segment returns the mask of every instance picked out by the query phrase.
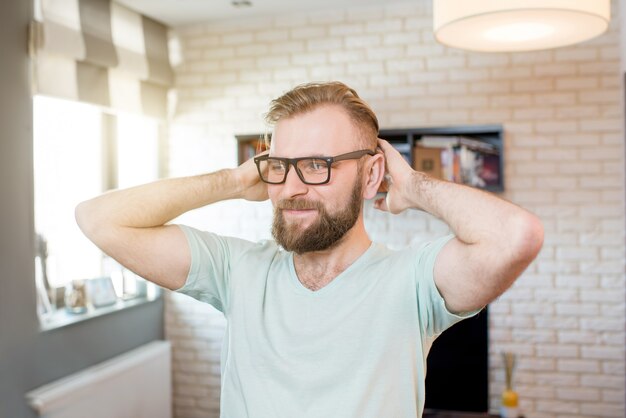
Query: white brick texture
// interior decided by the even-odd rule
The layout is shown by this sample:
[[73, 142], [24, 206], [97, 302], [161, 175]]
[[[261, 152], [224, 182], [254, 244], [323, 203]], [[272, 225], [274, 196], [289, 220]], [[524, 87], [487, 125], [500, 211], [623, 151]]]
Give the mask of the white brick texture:
[[[179, 29], [183, 62], [176, 69], [178, 103], [170, 124], [170, 176], [191, 175], [235, 166], [237, 151], [234, 135], [266, 132], [262, 117], [270, 100], [299, 83], [340, 79], [355, 88], [373, 107], [383, 128], [495, 123], [504, 125], [506, 190], [502, 196], [537, 213], [545, 223], [546, 237], [542, 253], [509, 291], [492, 304], [490, 327], [490, 406], [496, 412], [505, 380], [500, 351], [513, 351], [519, 355], [515, 384], [526, 417], [625, 417], [625, 289], [623, 112], [621, 101], [619, 27], [613, 23], [605, 35], [584, 44], [554, 50], [504, 54], [478, 54], [443, 47], [434, 41], [431, 31], [432, 10], [418, 1], [384, 6], [325, 11], [193, 26]], [[166, 336], [173, 344], [174, 409], [176, 418], [219, 417], [220, 351], [225, 320], [217, 310], [186, 297], [169, 293], [166, 302]], [[222, 202], [183, 216], [179, 221], [219, 233], [255, 240], [268, 237], [272, 210], [269, 203]], [[366, 206], [366, 224], [372, 238], [396, 249], [446, 233], [446, 226], [429, 215], [414, 211], [395, 216], [375, 211], [369, 202]], [[617, 19], [617, 2], [613, 1], [613, 17]]]

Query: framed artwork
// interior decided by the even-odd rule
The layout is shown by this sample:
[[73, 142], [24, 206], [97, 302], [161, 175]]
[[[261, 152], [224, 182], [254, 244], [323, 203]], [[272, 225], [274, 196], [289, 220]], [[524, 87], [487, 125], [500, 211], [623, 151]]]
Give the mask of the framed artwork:
[[110, 277], [100, 277], [87, 280], [86, 285], [86, 290], [88, 299], [95, 308], [111, 305], [116, 303], [118, 299], [112, 281]]

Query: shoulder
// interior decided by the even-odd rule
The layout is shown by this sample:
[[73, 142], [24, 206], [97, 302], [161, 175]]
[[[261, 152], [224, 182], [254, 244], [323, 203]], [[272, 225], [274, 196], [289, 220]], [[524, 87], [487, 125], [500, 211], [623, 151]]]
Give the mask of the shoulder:
[[199, 255], [205, 253], [222, 253], [231, 257], [236, 257], [245, 254], [256, 253], [270, 255], [277, 254], [280, 250], [279, 246], [272, 240], [261, 240], [256, 242], [236, 237], [221, 235], [208, 231], [201, 230], [190, 226], [179, 224], [178, 226], [183, 231], [192, 250], [192, 254]]
[[455, 237], [453, 234], [448, 234], [443, 236], [431, 238], [412, 245], [407, 250], [417, 257], [417, 263], [428, 262], [434, 262], [434, 260], [446, 244]]
[[416, 261], [425, 261], [423, 257], [436, 256], [439, 252], [455, 235], [449, 234], [447, 235], [419, 241], [399, 248], [395, 248], [390, 245], [378, 242], [373, 242], [373, 249], [371, 255], [372, 260], [391, 260], [408, 259]]
[[443, 248], [455, 236], [450, 234], [419, 242], [400, 248], [390, 248], [390, 246], [380, 243], [375, 243], [374, 248], [369, 257], [368, 264], [373, 265], [379, 264], [390, 272], [404, 271], [419, 280], [432, 276], [434, 267], [437, 257]]
[[362, 266], [366, 269], [382, 269], [389, 274], [396, 273], [399, 271], [409, 272], [411, 270], [410, 265], [414, 256], [414, 251], [409, 248], [396, 249], [386, 244], [378, 242], [374, 242], [369, 250], [364, 254]]

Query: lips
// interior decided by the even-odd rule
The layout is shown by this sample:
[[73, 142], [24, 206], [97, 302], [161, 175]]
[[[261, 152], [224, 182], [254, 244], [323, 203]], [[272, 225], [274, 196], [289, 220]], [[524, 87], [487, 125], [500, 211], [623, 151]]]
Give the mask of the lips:
[[285, 211], [304, 211], [319, 210], [321, 205], [317, 202], [299, 199], [286, 199], [278, 202], [277, 209]]
[[317, 210], [315, 209], [282, 209], [283, 214], [287, 214], [293, 216], [297, 216], [306, 215], [317, 212]]

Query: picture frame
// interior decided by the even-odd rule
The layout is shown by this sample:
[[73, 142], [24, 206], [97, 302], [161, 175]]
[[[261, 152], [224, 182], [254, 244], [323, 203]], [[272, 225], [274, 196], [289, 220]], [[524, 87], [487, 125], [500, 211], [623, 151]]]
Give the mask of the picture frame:
[[117, 303], [118, 298], [114, 288], [113, 283], [110, 277], [98, 277], [96, 278], [92, 278], [86, 281], [86, 291], [89, 302], [96, 308], [112, 305]]

